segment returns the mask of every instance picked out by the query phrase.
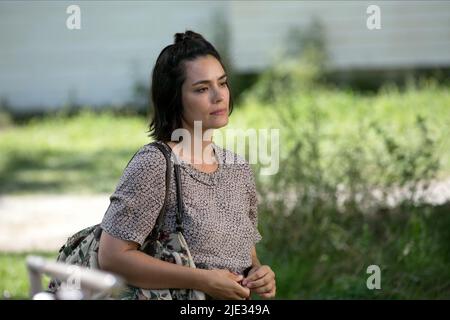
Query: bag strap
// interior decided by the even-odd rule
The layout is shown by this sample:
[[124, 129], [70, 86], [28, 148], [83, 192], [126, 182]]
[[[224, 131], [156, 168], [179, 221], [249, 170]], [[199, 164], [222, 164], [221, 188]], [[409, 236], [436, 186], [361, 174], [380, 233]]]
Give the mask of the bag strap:
[[177, 206], [178, 208], [176, 218], [177, 229], [176, 230], [180, 232], [184, 232], [183, 231], [182, 223], [184, 215], [183, 199], [183, 195], [181, 179], [180, 174], [180, 165], [177, 163], [174, 164], [175, 174], [175, 179], [177, 194]]
[[[145, 241], [152, 239], [158, 239], [163, 227], [164, 223], [165, 215], [167, 210], [167, 206], [169, 201], [170, 189], [170, 185], [172, 169], [172, 162], [171, 157], [172, 151], [170, 147], [166, 143], [161, 141], [160, 143], [156, 142], [151, 143], [158, 148], [163, 154], [166, 160], [166, 191], [163, 205], [161, 209], [152, 231], [147, 237]], [[184, 210], [183, 211], [182, 194], [182, 190], [180, 174], [179, 163], [174, 163], [175, 178], [176, 190], [177, 204], [176, 211], [176, 231], [183, 232], [182, 221]]]
[[[158, 239], [163, 226], [169, 200], [171, 175], [172, 171], [171, 148], [166, 143], [161, 141], [161, 144], [156, 141], [151, 143], [153, 145], [157, 147], [163, 154], [166, 160], [165, 195], [163, 205], [160, 211], [154, 227], [153, 229], [147, 237], [144, 242], [146, 242], [151, 239]], [[177, 201], [176, 214], [176, 231], [183, 232], [182, 221], [184, 212], [182, 200], [182, 190], [180, 174], [179, 162], [174, 163], [176, 190]], [[99, 241], [102, 231], [100, 224], [97, 224], [94, 232], [95, 238]], [[126, 167], [128, 166], [131, 161], [139, 151], [139, 149], [129, 161]]]

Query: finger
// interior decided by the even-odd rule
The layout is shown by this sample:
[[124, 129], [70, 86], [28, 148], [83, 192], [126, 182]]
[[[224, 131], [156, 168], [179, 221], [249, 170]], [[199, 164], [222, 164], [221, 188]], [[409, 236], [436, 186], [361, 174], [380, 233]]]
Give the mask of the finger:
[[246, 298], [250, 296], [250, 289], [244, 287], [238, 284], [237, 283], [238, 288], [237, 286], [237, 291], [236, 291], [239, 296], [243, 298]]
[[231, 273], [229, 275], [231, 279], [232, 279], [237, 282], [238, 282], [244, 279], [243, 275]]
[[261, 267], [253, 273], [246, 278], [244, 279], [243, 283], [244, 285], [249, 282], [252, 281], [256, 280], [263, 277], [267, 274], [272, 271], [269, 267], [265, 266], [264, 266], [262, 267]]
[[248, 280], [244, 279], [241, 284], [249, 288], [257, 288], [267, 284], [275, 281], [275, 275], [271, 270], [270, 272], [264, 275], [263, 277], [252, 281], [247, 279]]
[[242, 298], [244, 298], [244, 299], [249, 297], [251, 293], [250, 289], [246, 288], [245, 288], [241, 286], [241, 291], [239, 293]]
[[273, 284], [267, 284], [269, 285], [265, 285], [261, 287], [254, 289], [252, 289], [252, 291], [259, 294], [268, 293], [272, 291], [273, 289]]
[[270, 274], [266, 274], [263, 278], [253, 281], [247, 283], [246, 286], [248, 288], [253, 289], [261, 287], [266, 285], [272, 282], [273, 280], [273, 276], [272, 278]]
[[250, 270], [247, 274], [247, 277], [254, 273], [258, 268], [259, 267], [254, 267], [251, 269]]
[[236, 275], [238, 276], [234, 276], [234, 280], [238, 282], [243, 280], [244, 278], [244, 276], [242, 275]]

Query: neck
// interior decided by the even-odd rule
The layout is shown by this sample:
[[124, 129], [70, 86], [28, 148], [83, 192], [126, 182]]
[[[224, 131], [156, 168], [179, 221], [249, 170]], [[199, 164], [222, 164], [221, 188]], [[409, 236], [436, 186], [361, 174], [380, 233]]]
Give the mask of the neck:
[[203, 131], [201, 135], [197, 134], [194, 134], [194, 130], [187, 128], [185, 128], [189, 131], [191, 139], [183, 139], [183, 141], [178, 143], [174, 142], [173, 144], [177, 150], [174, 150], [176, 154], [185, 160], [191, 163], [198, 164], [211, 164], [216, 163], [216, 159], [214, 155], [214, 151], [212, 147], [213, 139], [212, 130]]

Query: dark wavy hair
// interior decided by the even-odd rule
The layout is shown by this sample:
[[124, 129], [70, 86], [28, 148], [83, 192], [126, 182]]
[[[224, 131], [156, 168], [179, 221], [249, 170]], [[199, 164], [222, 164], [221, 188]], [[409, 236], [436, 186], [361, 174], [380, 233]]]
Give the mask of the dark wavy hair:
[[[155, 140], [167, 142], [171, 140], [172, 132], [176, 129], [182, 127], [181, 117], [182, 113], [182, 96], [181, 87], [186, 78], [184, 62], [194, 60], [199, 57], [210, 55], [214, 56], [220, 63], [226, 73], [226, 69], [219, 54], [212, 44], [201, 35], [189, 30], [184, 33], [176, 33], [174, 36], [174, 44], [169, 45], [164, 48], [159, 55], [153, 68], [150, 95], [150, 108], [153, 107], [153, 118], [149, 126], [149, 136]], [[230, 90], [229, 109], [230, 115], [233, 108], [233, 101]]]

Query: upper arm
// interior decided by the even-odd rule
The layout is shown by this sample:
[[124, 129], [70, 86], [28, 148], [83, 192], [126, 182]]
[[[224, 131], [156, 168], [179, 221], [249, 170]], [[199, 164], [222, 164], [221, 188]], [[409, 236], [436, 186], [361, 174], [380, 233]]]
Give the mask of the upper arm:
[[115, 238], [127, 241], [132, 241], [142, 245], [144, 241], [153, 228], [164, 202], [165, 192], [166, 188], [165, 183], [166, 161], [164, 156], [158, 149], [146, 147], [140, 150], [129, 163], [125, 169], [115, 190], [110, 199], [110, 204], [105, 214], [101, 225], [102, 229]]
[[259, 232], [258, 227], [258, 209], [259, 201], [257, 195], [256, 183], [253, 172], [251, 167], [247, 162], [246, 166], [247, 174], [247, 189], [249, 196], [249, 217], [251, 221], [254, 228], [254, 243], [258, 242], [263, 238]]
[[107, 267], [112, 264], [112, 262], [117, 255], [124, 253], [130, 250], [136, 250], [139, 248], [139, 244], [135, 242], [119, 239], [111, 235], [104, 231], [103, 231], [100, 238], [98, 257], [98, 261], [101, 268]]
[[259, 260], [257, 255], [256, 248], [257, 247], [253, 246], [251, 251], [252, 261], [252, 266], [260, 266], [261, 264]]

